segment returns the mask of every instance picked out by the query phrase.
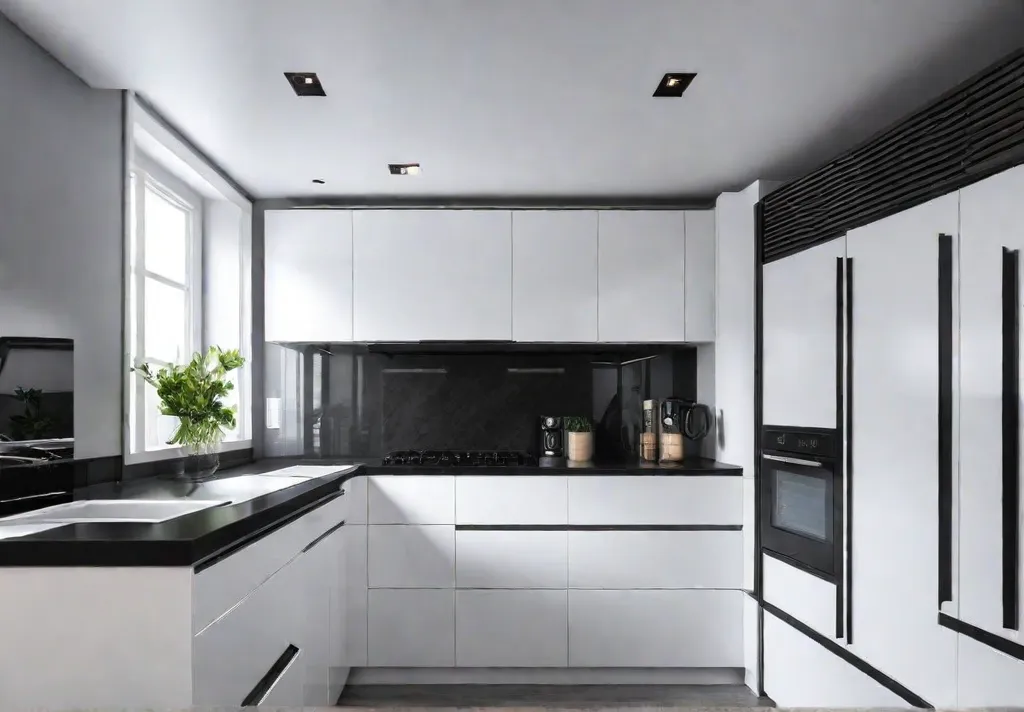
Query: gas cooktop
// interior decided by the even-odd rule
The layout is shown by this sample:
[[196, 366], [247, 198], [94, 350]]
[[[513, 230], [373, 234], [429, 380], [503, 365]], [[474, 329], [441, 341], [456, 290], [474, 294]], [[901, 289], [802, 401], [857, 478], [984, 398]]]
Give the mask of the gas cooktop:
[[499, 467], [536, 465], [537, 461], [532, 455], [523, 452], [505, 451], [467, 450], [403, 450], [389, 452], [382, 460], [383, 465], [470, 466], [494, 466]]

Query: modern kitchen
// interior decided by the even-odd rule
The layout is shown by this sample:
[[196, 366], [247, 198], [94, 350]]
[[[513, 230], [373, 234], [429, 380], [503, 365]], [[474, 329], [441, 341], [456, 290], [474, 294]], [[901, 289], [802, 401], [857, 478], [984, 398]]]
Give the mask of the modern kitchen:
[[1011, 0], [908, 0], [900, 5], [774, 0], [525, 3], [188, 0], [0, 0], [0, 292], [0, 703], [5, 709], [318, 707], [755, 708], [1024, 707], [1021, 450], [1021, 251], [1024, 231], [1024, 6]]

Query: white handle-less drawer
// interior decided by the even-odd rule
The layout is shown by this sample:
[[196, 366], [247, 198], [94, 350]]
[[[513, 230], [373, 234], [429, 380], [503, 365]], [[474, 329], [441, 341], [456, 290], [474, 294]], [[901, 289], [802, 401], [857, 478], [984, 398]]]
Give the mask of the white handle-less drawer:
[[743, 575], [743, 531], [569, 531], [568, 536], [568, 587], [573, 588], [639, 589], [655, 588], [741, 588]]
[[555, 525], [567, 523], [567, 476], [461, 476], [456, 479], [456, 523], [462, 525]]
[[455, 524], [455, 478], [451, 476], [411, 475], [374, 475], [369, 478], [368, 489], [368, 524]]
[[300, 553], [305, 546], [344, 519], [347, 503], [344, 494], [313, 510], [284, 526], [260, 538], [196, 574], [193, 580], [193, 632], [197, 633], [259, 586], [279, 569]]
[[742, 525], [743, 517], [742, 478], [734, 476], [581, 476], [568, 478], [568, 523], [578, 525]]

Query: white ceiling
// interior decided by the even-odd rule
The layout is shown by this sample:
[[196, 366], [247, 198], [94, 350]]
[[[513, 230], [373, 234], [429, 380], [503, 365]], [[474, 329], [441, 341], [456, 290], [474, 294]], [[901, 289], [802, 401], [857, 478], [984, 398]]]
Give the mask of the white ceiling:
[[[1024, 3], [1020, 0], [0, 0], [0, 10], [92, 86], [137, 89], [252, 193], [261, 197], [316, 195], [383, 196], [710, 196], [759, 179], [799, 176], [902, 116], [1024, 42]], [[693, 71], [699, 75], [681, 100], [650, 97], [665, 71]], [[329, 96], [299, 100], [281, 75], [285, 71], [316, 71]], [[424, 169], [419, 177], [390, 177], [385, 163], [419, 161]]]

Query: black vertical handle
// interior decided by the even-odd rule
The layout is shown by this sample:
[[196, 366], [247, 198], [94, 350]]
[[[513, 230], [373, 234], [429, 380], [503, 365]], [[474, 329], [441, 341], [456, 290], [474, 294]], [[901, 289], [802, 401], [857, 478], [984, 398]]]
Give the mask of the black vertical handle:
[[953, 505], [952, 480], [952, 433], [953, 421], [952, 404], [953, 354], [953, 288], [953, 241], [950, 235], [940, 234], [938, 240], [938, 399], [938, 467], [939, 489], [938, 496], [939, 518], [938, 546], [939, 586], [938, 599], [939, 607], [943, 603], [952, 601], [952, 578], [953, 534], [952, 509]]
[[[845, 397], [845, 384], [843, 376], [843, 369], [845, 341], [844, 326], [844, 285], [845, 257], [836, 257], [835, 349], [835, 384], [836, 430], [838, 443], [842, 443], [844, 439], [845, 423], [844, 401]], [[837, 577], [836, 594], [835, 639], [843, 639], [846, 634], [845, 623], [844, 600], [848, 595], [843, 575], [839, 573]], [[839, 542], [849, 541], [845, 534], [845, 530], [840, 530], [844, 523], [838, 517], [834, 523], [835, 528], [834, 535], [834, 569], [837, 573], [843, 571], [843, 556], [846, 548]], [[842, 482], [842, 465], [837, 462], [835, 474], [838, 482]], [[846, 491], [841, 496], [846, 499]], [[840, 496], [838, 491], [835, 496]]]
[[1004, 247], [1002, 251], [1002, 488], [1002, 590], [1003, 628], [1019, 630], [1019, 496], [1020, 492], [1019, 469], [1020, 443], [1019, 428], [1019, 252]]
[[853, 537], [854, 529], [853, 470], [853, 437], [854, 433], [853, 422], [854, 395], [853, 380], [853, 354], [854, 336], [853, 309], [854, 303], [853, 276], [854, 258], [847, 258], [845, 267], [846, 319], [846, 380], [845, 384], [846, 394], [845, 430], [847, 447], [844, 475], [847, 501], [846, 520], [846, 564], [845, 571], [846, 593], [846, 644], [853, 644]]

